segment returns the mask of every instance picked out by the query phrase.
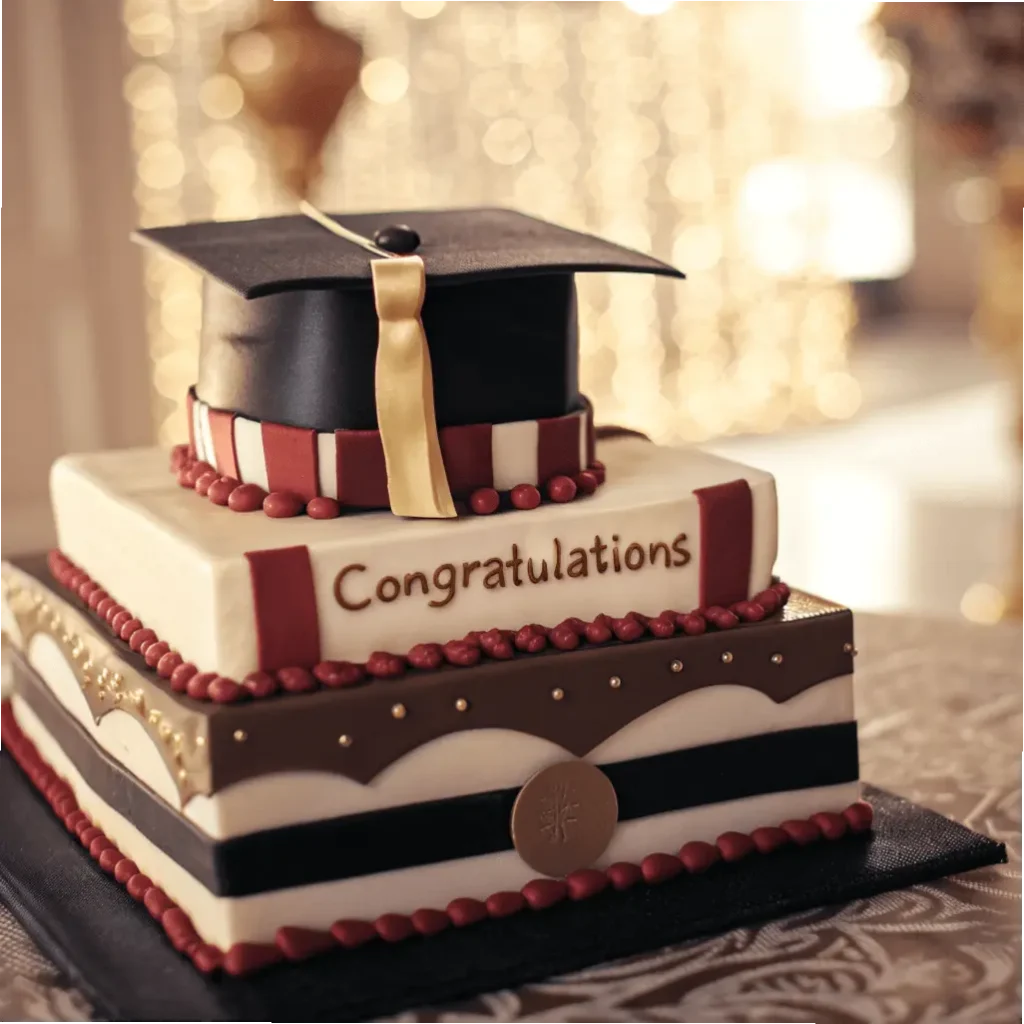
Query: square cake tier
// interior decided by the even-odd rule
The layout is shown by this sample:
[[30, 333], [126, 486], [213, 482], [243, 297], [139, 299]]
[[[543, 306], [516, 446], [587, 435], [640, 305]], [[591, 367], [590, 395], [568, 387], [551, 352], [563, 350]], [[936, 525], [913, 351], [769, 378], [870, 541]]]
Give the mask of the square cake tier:
[[109, 452], [62, 458], [52, 471], [52, 492], [60, 550], [116, 601], [199, 670], [239, 680], [255, 670], [273, 671], [333, 660], [364, 662], [375, 652], [405, 653], [415, 644], [456, 640], [472, 630], [513, 629], [537, 622], [552, 626], [567, 618], [623, 617], [632, 610], [654, 617], [667, 607], [681, 611], [742, 601], [770, 585], [777, 540], [775, 487], [771, 475], [693, 450], [662, 448], [636, 438], [621, 438], [598, 446], [609, 480], [595, 494], [567, 505], [547, 504], [531, 511], [447, 520], [404, 520], [386, 512], [355, 514], [328, 521], [231, 513], [178, 486], [158, 449]]

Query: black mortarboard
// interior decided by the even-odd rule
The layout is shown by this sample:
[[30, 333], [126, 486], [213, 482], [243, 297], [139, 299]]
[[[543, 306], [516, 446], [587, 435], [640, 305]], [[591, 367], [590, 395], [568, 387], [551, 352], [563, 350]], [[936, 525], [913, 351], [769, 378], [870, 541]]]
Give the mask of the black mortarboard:
[[[303, 215], [239, 222], [202, 223], [143, 230], [136, 237], [189, 262], [205, 274], [203, 327], [196, 394], [207, 404], [255, 419], [321, 430], [376, 428], [375, 369], [379, 325], [371, 279], [371, 253]], [[592, 271], [619, 271], [683, 277], [676, 269], [646, 255], [509, 210], [465, 209], [331, 215], [345, 228], [407, 255], [411, 244], [425, 265], [427, 285], [422, 314], [432, 368], [437, 426], [504, 422], [560, 416], [579, 406], [574, 273]], [[397, 224], [407, 226], [415, 234], [392, 230]]]

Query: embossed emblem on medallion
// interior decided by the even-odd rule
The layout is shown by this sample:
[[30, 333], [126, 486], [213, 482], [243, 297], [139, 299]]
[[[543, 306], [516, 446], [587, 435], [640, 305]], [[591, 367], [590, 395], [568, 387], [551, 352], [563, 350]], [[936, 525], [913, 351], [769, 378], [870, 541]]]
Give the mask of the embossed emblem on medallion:
[[582, 760], [571, 760], [550, 766], [535, 774], [520, 790], [513, 807], [511, 819], [511, 834], [516, 851], [526, 863], [544, 875], [562, 877], [577, 869], [592, 865], [608, 846], [616, 826], [618, 811], [616, 794], [610, 781], [598, 768]]

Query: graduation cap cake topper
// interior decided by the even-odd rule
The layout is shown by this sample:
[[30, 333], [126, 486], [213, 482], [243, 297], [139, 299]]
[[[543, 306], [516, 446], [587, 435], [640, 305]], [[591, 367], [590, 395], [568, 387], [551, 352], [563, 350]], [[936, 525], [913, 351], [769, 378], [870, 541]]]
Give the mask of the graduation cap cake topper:
[[575, 272], [616, 271], [683, 277], [682, 273], [652, 257], [512, 211], [478, 209], [330, 215], [307, 206], [300, 215], [239, 222], [200, 223], [138, 231], [135, 237], [190, 263], [205, 274], [199, 374], [192, 396], [192, 454], [234, 480], [295, 494], [305, 503], [322, 496], [344, 507], [390, 507], [398, 515], [435, 517], [455, 515], [453, 498], [465, 498], [480, 486], [510, 492], [518, 483], [542, 487], [555, 474], [583, 472], [592, 454], [592, 411], [578, 389]]

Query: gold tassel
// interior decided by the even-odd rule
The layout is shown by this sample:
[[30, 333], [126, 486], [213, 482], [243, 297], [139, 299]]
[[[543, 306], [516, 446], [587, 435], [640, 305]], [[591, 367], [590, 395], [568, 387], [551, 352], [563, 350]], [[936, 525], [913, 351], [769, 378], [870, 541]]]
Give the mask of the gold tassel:
[[385, 456], [390, 506], [395, 515], [422, 518], [454, 518], [456, 514], [441, 455], [435, 415], [431, 361], [420, 314], [425, 294], [425, 268], [421, 257], [411, 256], [371, 260], [371, 266], [376, 310], [379, 318], [379, 338], [375, 374], [375, 393], [378, 424]]

